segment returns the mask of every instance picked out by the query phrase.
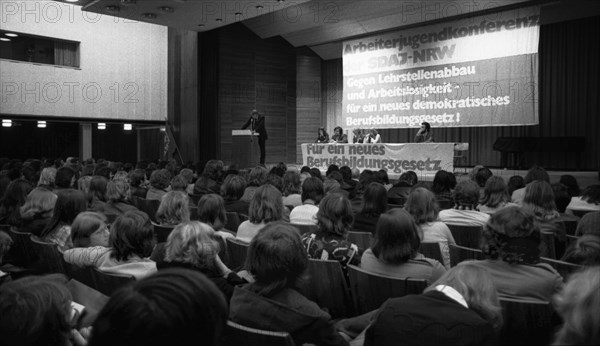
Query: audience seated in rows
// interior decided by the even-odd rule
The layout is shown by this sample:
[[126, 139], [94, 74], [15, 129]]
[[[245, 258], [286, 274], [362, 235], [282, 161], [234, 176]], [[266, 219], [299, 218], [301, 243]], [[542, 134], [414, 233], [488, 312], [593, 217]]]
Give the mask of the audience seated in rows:
[[352, 230], [353, 218], [352, 207], [348, 199], [342, 195], [333, 194], [324, 197], [319, 204], [319, 209], [317, 213], [317, 221], [318, 231], [302, 235], [302, 241], [310, 258], [326, 260], [336, 260], [340, 262], [344, 268], [348, 264], [359, 265], [362, 252], [366, 249], [359, 249], [357, 245], [348, 241], [347, 236], [348, 232]]
[[507, 207], [493, 214], [484, 228], [482, 242], [482, 249], [486, 260], [473, 262], [478, 266], [487, 269], [490, 273], [500, 296], [515, 299], [535, 299], [545, 301], [550, 301], [551, 297], [561, 289], [563, 284], [563, 279], [557, 271], [548, 264], [540, 263], [540, 230], [533, 214], [529, 211], [516, 207]]
[[439, 220], [439, 211], [435, 197], [432, 192], [424, 188], [419, 187], [409, 194], [405, 207], [408, 212], [414, 219], [419, 228], [419, 234], [423, 242], [430, 242], [439, 243], [444, 265], [446, 269], [450, 269], [450, 263], [449, 244], [456, 245], [455, 240], [447, 225]]
[[426, 258], [418, 252], [420, 245], [419, 229], [413, 218], [407, 211], [397, 208], [393, 208], [380, 216], [376, 229], [373, 245], [362, 254], [360, 267], [369, 272], [399, 278], [405, 278], [426, 279], [429, 283], [433, 282], [443, 275], [446, 271], [443, 265], [433, 259]]
[[489, 218], [489, 214], [483, 213], [476, 209], [480, 197], [478, 185], [473, 180], [463, 180], [458, 182], [453, 193], [455, 204], [454, 208], [443, 210], [439, 212], [439, 219], [446, 224], [465, 226], [483, 226]]
[[323, 184], [320, 179], [312, 177], [306, 179], [302, 185], [302, 192], [301, 197], [302, 201], [302, 205], [294, 208], [290, 213], [290, 222], [294, 224], [304, 224], [308, 225], [313, 224], [317, 225], [317, 220], [316, 216], [319, 209], [319, 205], [324, 195]]
[[225, 297], [228, 303], [233, 293], [234, 286], [248, 282], [241, 278], [227, 267], [221, 260], [219, 256], [219, 243], [216, 239], [217, 235], [210, 225], [197, 221], [191, 221], [179, 224], [170, 234], [165, 245], [165, 253], [164, 260], [157, 262], [157, 269], [160, 271], [167, 268], [177, 267], [190, 269], [198, 271], [207, 276], [219, 289]]

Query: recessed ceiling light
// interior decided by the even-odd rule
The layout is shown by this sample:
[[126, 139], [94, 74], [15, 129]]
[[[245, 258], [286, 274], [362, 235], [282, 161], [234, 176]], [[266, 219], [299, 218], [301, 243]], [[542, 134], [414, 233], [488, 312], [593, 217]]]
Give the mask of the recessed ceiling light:
[[173, 7], [165, 6], [161, 6], [163, 7], [159, 7], [159, 10], [165, 13], [172, 13], [174, 12], [174, 8]]
[[8, 119], [3, 119], [2, 122], [2, 127], [12, 127], [12, 120]]
[[9, 37], [18, 37], [18, 34], [14, 33], [6, 33], [5, 35]]
[[105, 130], [106, 128], [106, 123], [98, 123], [98, 130]]
[[12, 40], [8, 38], [0, 38], [0, 41], [5, 42], [9, 42]]
[[149, 19], [156, 19], [157, 17], [158, 16], [154, 13], [144, 13], [143, 16], [144, 18]]
[[124, 130], [127, 131], [131, 131], [132, 129], [132, 124], [126, 124], [128, 123], [124, 124]]
[[46, 128], [47, 124], [46, 121], [38, 121], [37, 123], [37, 127], [40, 128]]

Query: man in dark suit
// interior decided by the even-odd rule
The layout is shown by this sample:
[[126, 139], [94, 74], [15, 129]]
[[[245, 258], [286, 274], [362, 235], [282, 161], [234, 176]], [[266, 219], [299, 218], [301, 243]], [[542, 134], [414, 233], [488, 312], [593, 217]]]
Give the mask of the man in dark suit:
[[266, 141], [268, 137], [265, 125], [265, 117], [261, 114], [255, 109], [253, 109], [250, 117], [246, 123], [242, 127], [243, 130], [249, 127], [254, 132], [258, 133], [258, 138], [260, 150], [260, 164], [264, 165], [265, 161], [265, 151]]

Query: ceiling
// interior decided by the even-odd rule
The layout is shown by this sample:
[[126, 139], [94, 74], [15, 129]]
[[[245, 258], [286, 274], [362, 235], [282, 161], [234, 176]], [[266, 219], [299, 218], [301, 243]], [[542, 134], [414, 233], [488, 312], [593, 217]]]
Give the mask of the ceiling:
[[[531, 4], [542, 4], [552, 16], [563, 18], [571, 13], [579, 13], [578, 17], [600, 14], [600, 1], [582, 0], [327, 0], [295, 0], [279, 1], [233, 0], [210, 1], [200, 0], [80, 0], [77, 4], [82, 6], [83, 10], [193, 31], [204, 32], [235, 23], [240, 22], [262, 38], [281, 36], [295, 47], [307, 46], [325, 60], [341, 58], [343, 40], [398, 28], [415, 26], [425, 23], [438, 21], [452, 17], [461, 16], [513, 6], [523, 6]], [[171, 12], [163, 7], [172, 8]]]

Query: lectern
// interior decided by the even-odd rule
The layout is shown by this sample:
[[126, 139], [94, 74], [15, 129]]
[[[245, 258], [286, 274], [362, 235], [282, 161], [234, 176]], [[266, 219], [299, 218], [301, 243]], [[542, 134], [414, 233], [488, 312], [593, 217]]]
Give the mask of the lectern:
[[250, 130], [232, 130], [232, 161], [238, 164], [239, 169], [257, 165], [259, 163], [260, 153], [260, 149], [258, 143], [258, 134], [254, 133]]

